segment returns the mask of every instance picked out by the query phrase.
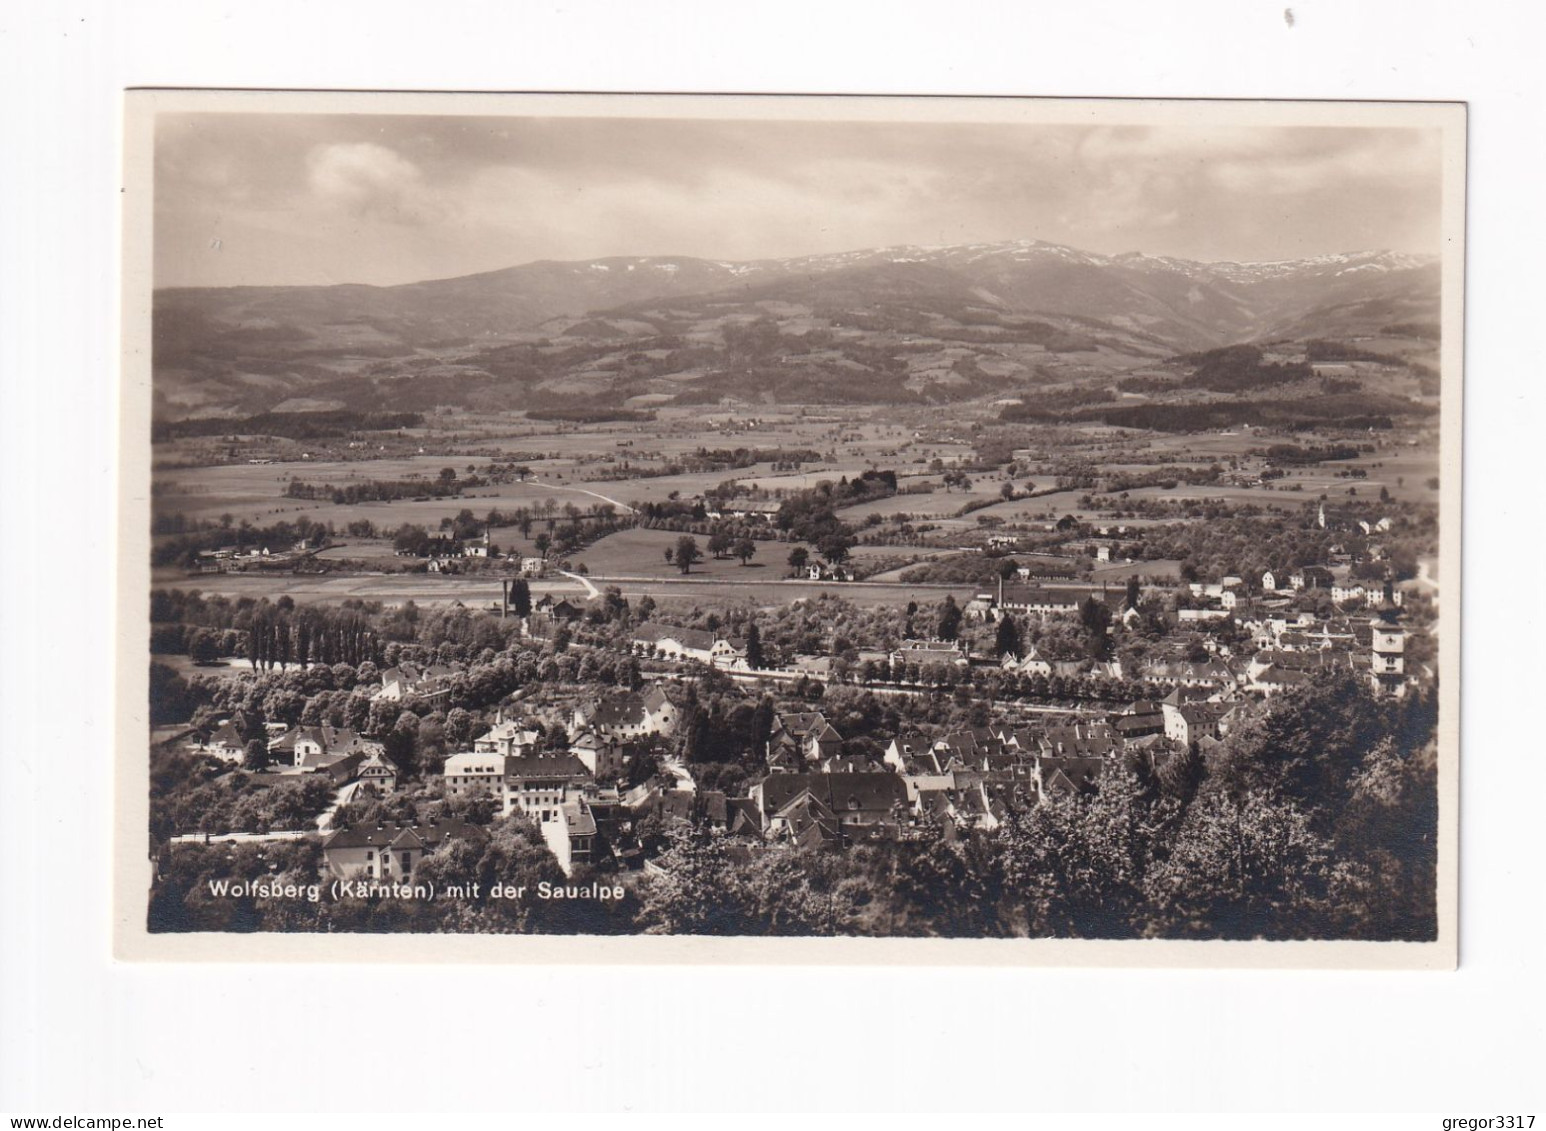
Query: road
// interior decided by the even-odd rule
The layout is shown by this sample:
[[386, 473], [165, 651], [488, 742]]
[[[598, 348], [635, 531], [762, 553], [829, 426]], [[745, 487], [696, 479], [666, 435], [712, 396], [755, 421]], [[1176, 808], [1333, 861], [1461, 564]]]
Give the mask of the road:
[[318, 830], [324, 832], [330, 829], [333, 816], [340, 807], [352, 800], [357, 793], [362, 783], [356, 780], [345, 785], [336, 792], [332, 804], [319, 815], [316, 822]]
[[600, 590], [585, 576], [567, 571], [557, 570], [561, 575], [570, 578], [585, 587], [587, 600], [600, 596]]
[[534, 479], [528, 479], [523, 481], [530, 485], [560, 491], [572, 491], [588, 495], [612, 505], [629, 514], [637, 513], [635, 508], [616, 499], [585, 488], [547, 483]]

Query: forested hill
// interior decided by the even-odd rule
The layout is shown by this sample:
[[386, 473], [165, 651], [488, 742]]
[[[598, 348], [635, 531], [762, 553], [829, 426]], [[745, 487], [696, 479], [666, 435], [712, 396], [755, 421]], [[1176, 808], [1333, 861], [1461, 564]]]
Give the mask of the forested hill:
[[1140, 255], [1102, 256], [1035, 240], [936, 248], [899, 248], [746, 263], [663, 257], [529, 264], [491, 273], [398, 286], [255, 287], [159, 290], [154, 301], [154, 357], [158, 418], [295, 410], [418, 411], [443, 403], [483, 407], [647, 404], [732, 399], [822, 402], [963, 399], [1057, 381], [1121, 373], [1147, 362], [1275, 336], [1354, 338], [1393, 326], [1437, 323], [1438, 264], [1393, 253], [1369, 252], [1268, 264], [1204, 263]]

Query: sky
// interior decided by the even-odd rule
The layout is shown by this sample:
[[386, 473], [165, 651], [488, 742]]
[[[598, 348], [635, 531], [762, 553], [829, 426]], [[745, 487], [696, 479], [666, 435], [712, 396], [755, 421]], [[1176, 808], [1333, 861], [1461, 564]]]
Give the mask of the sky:
[[1411, 128], [1100, 126], [1026, 124], [271, 114], [165, 112], [157, 118], [155, 161], [155, 286], [358, 283], [388, 285], [494, 270], [536, 260], [658, 255], [733, 260], [786, 257], [907, 244], [935, 245], [1037, 238], [1107, 255], [1132, 251], [1200, 260], [1265, 261], [1375, 248], [1430, 255], [1439, 250], [1440, 158], [1438, 131]]

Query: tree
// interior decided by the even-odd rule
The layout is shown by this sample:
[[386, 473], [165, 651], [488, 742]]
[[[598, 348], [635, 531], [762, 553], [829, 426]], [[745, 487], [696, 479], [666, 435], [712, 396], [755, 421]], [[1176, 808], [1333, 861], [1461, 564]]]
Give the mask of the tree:
[[265, 770], [270, 763], [269, 752], [266, 743], [260, 739], [254, 739], [246, 744], [243, 765], [245, 769], [254, 772]]
[[957, 639], [962, 618], [962, 612], [952, 595], [947, 594], [940, 607], [936, 633], [939, 639], [947, 641], [953, 641]]
[[470, 712], [460, 707], [454, 707], [447, 714], [443, 730], [444, 740], [449, 748], [459, 750], [470, 745], [473, 735], [474, 719]]
[[1019, 658], [1021, 650], [1021, 633], [1017, 622], [1014, 617], [1006, 614], [1000, 621], [996, 632], [995, 645], [996, 654], [1001, 657], [1007, 654]]
[[548, 550], [552, 545], [552, 538], [548, 533], [543, 532], [538, 534], [534, 540], [534, 546], [540, 557], [546, 558]]
[[845, 531], [834, 531], [821, 539], [818, 549], [823, 559], [833, 566], [839, 565], [848, 559], [850, 549], [854, 543], [853, 536]]
[[196, 629], [190, 637], [188, 647], [190, 658], [197, 664], [213, 664], [220, 656], [219, 640], [215, 633], [208, 629]]
[[420, 721], [417, 715], [411, 711], [403, 711], [396, 719], [391, 729], [382, 739], [383, 749], [387, 756], [405, 771], [412, 772], [417, 768], [416, 758]]
[[808, 565], [809, 554], [806, 548], [802, 546], [797, 546], [789, 553], [787, 561], [792, 570], [796, 573], [803, 573]]
[[691, 566], [702, 559], [702, 552], [694, 538], [684, 534], [678, 539], [675, 549], [675, 562], [681, 573], [685, 575], [690, 572]]
[[722, 529], [716, 529], [710, 536], [707, 543], [707, 550], [717, 559], [721, 559], [730, 551], [732, 544], [731, 534]]
[[759, 625], [754, 621], [747, 626], [745, 638], [746, 659], [748, 666], [754, 670], [764, 670], [765, 659], [761, 643]]
[[394, 539], [394, 550], [400, 554], [423, 557], [429, 553], [430, 541], [427, 531], [421, 526], [405, 524], [398, 531]]
[[757, 549], [755, 542], [748, 538], [743, 538], [737, 542], [734, 548], [734, 556], [738, 558], [744, 567], [755, 554]]

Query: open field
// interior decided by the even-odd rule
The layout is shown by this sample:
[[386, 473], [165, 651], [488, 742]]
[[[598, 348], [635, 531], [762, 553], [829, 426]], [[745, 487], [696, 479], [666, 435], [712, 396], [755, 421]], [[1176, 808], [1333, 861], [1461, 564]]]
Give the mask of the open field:
[[[457, 412], [428, 414], [425, 427], [397, 440], [426, 448], [425, 454], [397, 451], [380, 458], [319, 459], [158, 470], [153, 504], [158, 515], [180, 513], [191, 519], [268, 525], [281, 518], [331, 522], [340, 533], [353, 521], [368, 520], [383, 534], [409, 522], [433, 530], [465, 509], [480, 518], [491, 510], [589, 508], [606, 500], [622, 510], [646, 503], [696, 499], [731, 481], [780, 496], [877, 467], [895, 470], [901, 483], [938, 483], [931, 493], [898, 495], [842, 509], [838, 515], [864, 534], [885, 536], [887, 519], [907, 514], [949, 540], [979, 542], [982, 520], [1036, 526], [1069, 513], [1092, 527], [1118, 522], [1135, 530], [1161, 521], [1079, 504], [1085, 487], [1001, 502], [1005, 470], [969, 470], [970, 488], [946, 490], [930, 461], [970, 461], [975, 449], [963, 439], [988, 408], [963, 405], [945, 430], [936, 410], [759, 409], [755, 416], [716, 410], [665, 409], [653, 420], [580, 425], [533, 422], [508, 414]], [[1246, 428], [1178, 434], [1083, 425], [1027, 429], [1016, 486], [1048, 487], [1055, 467], [1084, 461], [1107, 474], [1221, 466], [1252, 474], [1270, 444], [1359, 443], [1375, 447], [1351, 460], [1288, 468], [1283, 478], [1259, 485], [1210, 484], [1134, 488], [1126, 501], [1219, 499], [1283, 512], [1298, 511], [1318, 497], [1377, 499], [1383, 486], [1397, 502], [1434, 502], [1430, 480], [1439, 473], [1431, 432], [1412, 428], [1378, 433], [1280, 432]], [[664, 557], [680, 534], [632, 528], [609, 536], [569, 557], [603, 584], [614, 578], [632, 596], [648, 592], [658, 600], [785, 601], [835, 588], [832, 584], [790, 581], [786, 559], [796, 543], [760, 539], [750, 564], [705, 556], [685, 579]], [[429, 602], [454, 601], [485, 608], [498, 599], [498, 572], [453, 577], [399, 573], [389, 538], [363, 539], [344, 534], [319, 556], [324, 562], [363, 561], [392, 573], [299, 578], [288, 574], [168, 575], [158, 583], [236, 594]], [[327, 485], [438, 476], [442, 468], [484, 470], [495, 452], [515, 456], [532, 469], [534, 479], [487, 486], [456, 498], [342, 504], [285, 497], [291, 478]], [[627, 475], [622, 463], [653, 469], [702, 451], [739, 447], [806, 453], [799, 471], [766, 460], [744, 467], [640, 478]], [[895, 565], [877, 577], [875, 588], [835, 586], [861, 600], [911, 599]], [[855, 561], [899, 557], [915, 562], [953, 550], [890, 546], [855, 546]], [[495, 528], [492, 539], [506, 554], [533, 555], [541, 520], [524, 539], [516, 526]], [[1175, 573], [1176, 562], [1112, 565], [1096, 575], [1102, 580]], [[580, 596], [581, 586], [550, 578], [534, 588]], [[1337, 471], [1365, 470], [1366, 479], [1338, 478]], [[956, 513], [973, 500], [988, 504], [964, 515]], [[873, 515], [883, 520], [878, 528], [863, 525]], [[707, 537], [695, 536], [707, 556]]]
[[[501, 595], [498, 574], [469, 577], [412, 574], [322, 575], [249, 574], [215, 574], [192, 577], [166, 571], [153, 578], [153, 586], [229, 596], [276, 599], [286, 594], [298, 602], [330, 604], [356, 599], [394, 605], [411, 600], [421, 606], [447, 606], [459, 601], [469, 608], [496, 608]], [[768, 576], [707, 576], [696, 573], [688, 577], [592, 579], [598, 585], [616, 584], [630, 601], [648, 594], [658, 602], [743, 603], [771, 606], [830, 593], [863, 605], [897, 605], [912, 600], [937, 602], [950, 592], [961, 602], [970, 598], [975, 588], [968, 585], [922, 586], [893, 583], [841, 583], [782, 580]], [[534, 596], [551, 593], [577, 600], [586, 596], [581, 584], [558, 575], [531, 583]]]
[[[591, 575], [597, 578], [618, 576], [672, 579], [683, 576], [677, 566], [665, 562], [665, 549], [674, 549], [682, 534], [673, 531], [633, 528], [609, 535], [574, 555], [572, 560], [576, 565], [583, 563]], [[705, 557], [692, 567], [690, 576], [710, 578], [783, 578], [789, 571], [786, 558], [796, 544], [756, 540], [757, 553], [746, 566], [734, 557], [718, 560], [706, 552], [707, 538], [693, 535]]]

